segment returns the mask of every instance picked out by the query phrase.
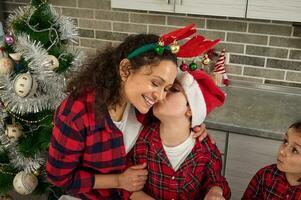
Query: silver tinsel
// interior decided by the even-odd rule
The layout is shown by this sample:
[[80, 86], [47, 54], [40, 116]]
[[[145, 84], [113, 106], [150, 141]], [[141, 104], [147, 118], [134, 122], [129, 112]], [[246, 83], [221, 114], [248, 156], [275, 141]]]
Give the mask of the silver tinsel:
[[[66, 83], [65, 78], [72, 72], [77, 71], [82, 64], [81, 60], [84, 58], [82, 51], [76, 50], [73, 48], [68, 48], [65, 50], [66, 54], [70, 54], [75, 55], [70, 67], [63, 73], [59, 74], [50, 69], [48, 65], [45, 61], [48, 55], [47, 51], [43, 48], [41, 44], [32, 41], [26, 36], [22, 35], [18, 36], [18, 37], [18, 41], [15, 45], [15, 50], [23, 54], [24, 59], [29, 62], [28, 66], [31, 70], [31, 74], [35, 75], [36, 79], [41, 83], [45, 84], [46, 94], [44, 95], [48, 95], [48, 105], [50, 104], [55, 109], [65, 97], [64, 88], [66, 88]], [[59, 60], [61, 59], [61, 55], [58, 59]]]
[[[81, 51], [70, 48], [63, 49], [65, 52], [57, 58], [58, 60], [63, 59], [62, 55], [71, 53], [74, 57], [72, 64], [64, 73], [55, 73], [45, 62], [47, 59], [49, 49], [54, 46], [59, 44], [62, 40], [66, 41], [67, 40], [76, 43], [78, 35], [76, 27], [71, 19], [67, 17], [58, 15], [53, 7], [50, 5], [49, 9], [53, 23], [50, 28], [43, 30], [37, 30], [35, 25], [31, 25], [29, 22], [31, 17], [36, 9], [33, 7], [27, 6], [18, 8], [14, 13], [9, 16], [8, 23], [9, 30], [15, 37], [15, 42], [13, 45], [15, 52], [21, 53], [23, 58], [28, 62], [29, 73], [37, 82], [38, 86], [34, 94], [23, 98], [18, 96], [14, 90], [14, 79], [17, 74], [4, 75], [0, 77], [0, 98], [4, 103], [7, 109], [16, 114], [20, 115], [30, 113], [36, 113], [46, 109], [56, 109], [66, 95], [63, 91], [66, 87], [66, 80], [70, 75], [72, 73], [77, 71], [82, 64], [83, 55]], [[43, 165], [45, 165], [46, 157], [44, 153], [34, 155], [29, 158], [24, 158], [18, 148], [18, 143], [10, 141], [5, 134], [5, 128], [4, 119], [7, 115], [4, 109], [0, 107], [0, 145], [8, 151], [8, 155], [10, 159], [11, 164], [20, 170], [33, 173], [38, 170]], [[11, 24], [19, 20], [23, 20], [31, 30], [36, 32], [49, 31], [49, 40], [53, 44], [46, 50], [40, 42], [34, 41], [25, 35], [14, 33]], [[51, 36], [52, 33], [55, 37]]]
[[[70, 48], [65, 49], [65, 53], [61, 54], [57, 59], [60, 60], [62, 55], [71, 53], [74, 57], [72, 64], [64, 73], [59, 74], [53, 71], [46, 62], [48, 54], [47, 50], [43, 47], [41, 43], [36, 41], [32, 41], [29, 36], [20, 34], [21, 35], [16, 35], [16, 41], [13, 46], [16, 52], [21, 53], [24, 59], [28, 62], [28, 66], [30, 70], [30, 73], [38, 83], [40, 90], [37, 90], [36, 94], [31, 97], [21, 98], [14, 93], [13, 82], [12, 78], [6, 77], [0, 82], [0, 96], [11, 111], [18, 114], [23, 114], [33, 112], [39, 112], [46, 109], [55, 109], [65, 97], [64, 88], [66, 88], [66, 79], [72, 72], [77, 71], [82, 64], [83, 55], [81, 51]], [[59, 27], [58, 33], [55, 29], [55, 34], [59, 34], [57, 38], [53, 41], [52, 41], [55, 46], [59, 41], [57, 40], [70, 40], [74, 42], [78, 34], [75, 26], [70, 18], [64, 17], [60, 17], [53, 8], [51, 5], [50, 10], [53, 16], [52, 17], [55, 22], [48, 30], [50, 33], [53, 27]], [[39, 32], [42, 30], [36, 30], [34, 26], [29, 25], [29, 19], [35, 10], [29, 7], [24, 7], [18, 9], [10, 18], [9, 22], [11, 23], [16, 20], [27, 18], [25, 20], [29, 26], [33, 31]]]
[[59, 27], [60, 39], [61, 40], [69, 40], [74, 43], [77, 43], [78, 33], [78, 31], [74, 23], [70, 17], [64, 16], [60, 16], [53, 7], [54, 6], [50, 5], [50, 10], [52, 14], [56, 27]]
[[26, 18], [34, 13], [35, 9], [32, 7], [28, 6], [25, 6], [21, 7], [17, 8], [19, 9], [14, 10], [12, 14], [9, 15], [7, 22], [9, 29], [10, 27], [10, 32], [14, 33], [13, 32], [13, 31], [10, 25], [14, 23], [14, 21], [20, 20], [21, 16], [22, 18]]
[[[46, 109], [51, 109], [55, 108], [55, 106], [50, 104], [48, 95], [41, 94], [40, 91], [45, 91], [46, 89], [44, 85], [40, 83], [38, 83], [38, 87], [34, 95], [22, 98], [15, 93], [14, 86], [14, 82], [13, 78], [8, 75], [5, 75], [0, 77], [0, 98], [4, 103], [7, 108], [12, 112], [20, 115], [28, 113], [36, 113]], [[33, 75], [32, 74], [33, 80], [37, 78]]]
[[10, 142], [10, 141], [5, 134], [0, 134], [0, 142], [5, 148], [8, 152], [9, 160], [10, 158], [10, 163], [15, 167], [20, 170], [23, 170], [29, 173], [33, 173], [41, 168], [41, 166], [45, 164], [45, 159], [46, 161], [45, 155], [42, 154], [38, 155], [37, 154], [32, 157], [28, 158], [27, 158], [23, 156], [22, 155], [18, 149], [17, 143], [15, 142]]

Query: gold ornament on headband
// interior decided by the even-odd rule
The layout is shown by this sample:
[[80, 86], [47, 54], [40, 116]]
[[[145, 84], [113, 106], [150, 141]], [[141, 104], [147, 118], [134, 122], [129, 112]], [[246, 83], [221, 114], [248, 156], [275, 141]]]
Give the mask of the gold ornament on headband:
[[170, 46], [171, 50], [171, 51], [173, 54], [177, 54], [179, 52], [180, 48], [180, 46], [178, 45], [176, 40], [174, 40], [173, 44]]

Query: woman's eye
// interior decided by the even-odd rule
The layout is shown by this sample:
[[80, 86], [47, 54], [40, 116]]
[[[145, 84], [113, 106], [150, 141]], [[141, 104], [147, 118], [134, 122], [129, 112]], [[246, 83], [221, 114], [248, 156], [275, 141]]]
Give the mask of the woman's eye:
[[158, 87], [160, 85], [153, 81], [151, 82], [153, 86]]

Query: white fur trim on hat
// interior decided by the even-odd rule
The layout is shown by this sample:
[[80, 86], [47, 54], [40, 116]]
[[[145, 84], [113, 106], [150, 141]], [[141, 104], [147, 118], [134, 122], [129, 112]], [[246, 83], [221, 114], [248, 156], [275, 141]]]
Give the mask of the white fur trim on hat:
[[190, 108], [192, 112], [192, 116], [191, 127], [193, 127], [202, 124], [205, 119], [207, 111], [206, 110], [206, 105], [203, 94], [200, 87], [199, 86], [198, 82], [194, 79], [192, 75], [191, 76], [188, 72], [184, 72], [179, 74], [178, 73], [178, 78], [184, 90], [187, 97]]

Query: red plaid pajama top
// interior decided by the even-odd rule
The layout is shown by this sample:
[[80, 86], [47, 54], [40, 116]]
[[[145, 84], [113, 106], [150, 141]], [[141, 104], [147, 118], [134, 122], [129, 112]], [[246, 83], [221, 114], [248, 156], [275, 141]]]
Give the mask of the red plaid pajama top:
[[242, 198], [244, 200], [260, 200], [258, 199], [267, 200], [301, 200], [301, 184], [297, 186], [290, 186], [287, 181], [285, 173], [278, 170], [277, 166], [278, 165], [274, 164], [263, 168], [259, 170], [251, 180]]
[[[122, 190], [112, 189], [93, 189], [94, 183], [94, 174], [100, 174], [121, 173], [127, 168], [126, 155], [122, 133], [113, 123], [108, 112], [101, 120], [97, 121], [95, 117], [94, 107], [95, 105], [95, 92], [86, 92], [85, 94], [75, 99], [69, 96], [63, 101], [57, 110], [54, 117], [54, 125], [53, 132], [49, 149], [48, 159], [46, 165], [46, 170], [49, 182], [57, 186], [64, 188], [67, 194], [83, 199], [121, 199], [125, 198]], [[140, 114], [138, 117], [139, 121], [142, 121], [144, 117]]]
[[218, 186], [223, 189], [223, 194], [226, 199], [230, 199], [230, 189], [226, 180], [221, 174], [221, 168], [222, 164], [221, 155], [217, 147], [210, 142], [208, 138], [200, 142], [197, 140], [191, 152], [175, 173], [163, 148], [159, 133], [159, 123], [153, 123], [143, 128], [143, 129], [134, 147], [128, 156], [132, 156], [132, 160], [133, 164], [138, 164], [147, 163], [148, 173], [149, 173], [147, 182], [144, 191], [149, 195], [157, 199], [179, 199], [184, 200], [203, 199], [211, 187]]

